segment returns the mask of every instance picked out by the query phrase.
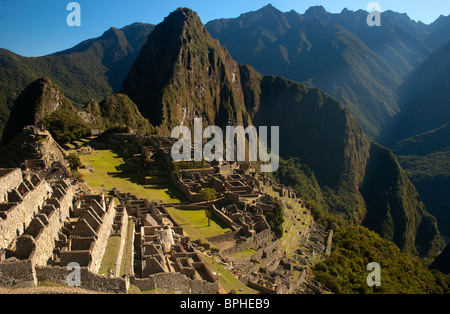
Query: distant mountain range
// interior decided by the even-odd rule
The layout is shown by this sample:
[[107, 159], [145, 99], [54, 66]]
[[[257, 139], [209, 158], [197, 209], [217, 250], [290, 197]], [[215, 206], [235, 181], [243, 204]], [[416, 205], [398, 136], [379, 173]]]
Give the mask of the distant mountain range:
[[292, 11], [284, 13], [269, 5], [257, 11], [246, 13], [235, 19], [222, 19], [209, 22], [206, 26], [212, 36], [220, 40], [238, 62], [251, 65], [262, 73], [280, 75], [293, 80], [305, 82], [309, 85], [318, 87], [344, 103], [372, 138], [377, 138], [383, 129], [400, 110], [398, 102], [397, 90], [404, 81], [406, 75], [429, 56], [433, 50], [450, 39], [450, 32], [442, 32], [449, 28], [450, 16], [442, 16], [430, 25], [414, 22], [406, 15], [389, 11], [382, 13], [382, 27], [368, 27], [366, 20], [368, 12], [361, 10], [355, 12], [345, 9], [339, 14], [328, 13], [320, 6], [310, 8], [302, 15]]
[[438, 218], [441, 231], [446, 235], [450, 235], [450, 196], [448, 192], [450, 188], [450, 57], [450, 40], [438, 49], [408, 76], [399, 93], [401, 113], [396, 116], [391, 123], [384, 131], [380, 139], [385, 144], [391, 147], [419, 191], [422, 198], [428, 209]]
[[[445, 16], [429, 26], [414, 22], [403, 15], [391, 12], [384, 13], [382, 20], [386, 28], [369, 28], [365, 23], [366, 12], [345, 10], [337, 15], [327, 13], [320, 7], [311, 8], [303, 16], [295, 12], [282, 13], [269, 5], [258, 11], [247, 13], [236, 19], [213, 21], [204, 26], [197, 14], [188, 9], [180, 9], [172, 13], [158, 26], [134, 24], [120, 30], [112, 28], [96, 39], [86, 41], [69, 50], [38, 58], [24, 58], [5, 50], [0, 51], [0, 98], [4, 112], [21, 103], [38, 103], [39, 95], [26, 98], [16, 96], [36, 77], [47, 76], [79, 110], [77, 116], [100, 121], [105, 129], [114, 126], [111, 121], [117, 117], [131, 118], [140, 126], [168, 135], [172, 127], [183, 124], [189, 126], [195, 116], [202, 116], [208, 124], [223, 126], [231, 124], [254, 125], [280, 125], [280, 145], [282, 158], [297, 157], [303, 165], [311, 170], [310, 179], [317, 182], [321, 205], [377, 232], [384, 238], [395, 242], [403, 251], [422, 256], [436, 253], [444, 246], [434, 217], [427, 212], [416, 190], [391, 151], [373, 141], [403, 108], [397, 91], [411, 71], [432, 54], [431, 41], [435, 46], [444, 39], [435, 32], [447, 26]], [[57, 110], [43, 118], [50, 125], [58, 125], [65, 117]], [[142, 123], [141, 115], [151, 121], [147, 126]], [[16, 115], [11, 115], [9, 124], [18, 120]], [[122, 94], [109, 96], [117, 91]], [[30, 104], [28, 110], [35, 111]], [[29, 102], [18, 101], [24, 98]]]

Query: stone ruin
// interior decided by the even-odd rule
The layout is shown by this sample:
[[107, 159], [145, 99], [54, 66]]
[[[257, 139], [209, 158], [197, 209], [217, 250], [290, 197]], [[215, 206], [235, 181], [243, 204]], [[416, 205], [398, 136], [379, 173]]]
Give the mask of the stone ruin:
[[[66, 284], [73, 263], [79, 266], [82, 278], [82, 287], [99, 291], [126, 293], [130, 283], [145, 291], [158, 288], [189, 293], [218, 293], [219, 285], [217, 280], [196, 252], [182, 228], [168, 213], [163, 206], [131, 195], [114, 191], [121, 204], [115, 204], [113, 196], [97, 195], [86, 193], [78, 195], [68, 180], [56, 180], [50, 183], [35, 173], [26, 173], [18, 169], [0, 169], [0, 287], [35, 287], [39, 281], [49, 281]], [[111, 236], [120, 237], [120, 258], [124, 253], [128, 226], [131, 221], [134, 226], [132, 236], [133, 252], [128, 252], [133, 264], [132, 271], [124, 277], [119, 277], [121, 265], [117, 264], [115, 271], [107, 276], [98, 275], [108, 242]]]
[[[10, 287], [33, 286], [42, 279], [64, 284], [68, 273], [67, 266], [74, 261], [81, 266], [84, 287], [101, 291], [126, 292], [130, 283], [145, 291], [158, 288], [189, 293], [217, 293], [219, 289], [218, 281], [194, 249], [183, 229], [167, 212], [163, 204], [157, 204], [130, 194], [112, 191], [121, 204], [115, 204], [112, 197], [100, 195], [74, 195], [70, 185], [65, 180], [57, 180], [52, 184], [32, 173], [22, 172], [18, 169], [0, 170], [0, 182], [5, 189], [0, 189], [0, 229], [5, 247], [0, 246], [0, 286]], [[218, 253], [225, 261], [234, 253], [250, 248], [257, 252], [238, 262], [253, 266], [248, 271], [237, 276], [245, 284], [264, 293], [292, 293], [306, 280], [306, 271], [302, 270], [298, 282], [294, 283], [283, 274], [283, 269], [292, 270], [292, 262], [283, 255], [280, 242], [275, 237], [266, 221], [265, 214], [273, 209], [272, 198], [265, 193], [265, 188], [270, 187], [273, 197], [296, 199], [296, 190], [277, 184], [264, 176], [260, 176], [249, 163], [214, 162], [207, 165], [187, 164], [179, 168], [180, 177], [170, 175], [176, 185], [194, 205], [210, 207], [212, 214], [231, 228], [232, 232], [207, 240], [211, 242], [233, 240], [235, 245]], [[166, 161], [169, 171], [171, 167], [170, 149], [173, 143], [172, 139], [148, 136], [121, 134], [108, 143], [130, 155], [140, 150], [143, 158], [156, 155]], [[120, 260], [110, 276], [98, 276], [98, 272], [108, 240], [112, 235], [120, 237], [120, 257], [125, 249], [126, 227], [132, 221], [133, 252], [129, 252], [133, 264], [131, 272], [120, 278]], [[28, 208], [30, 219], [20, 223], [16, 222], [13, 206], [22, 214], [21, 203], [30, 202], [34, 205]], [[200, 191], [205, 188], [213, 188], [217, 193], [217, 200], [204, 203]], [[329, 252], [330, 243], [325, 251]]]
[[219, 197], [226, 196], [240, 202], [241, 199], [254, 199], [261, 196], [258, 175], [256, 172], [250, 172], [240, 171], [243, 165], [239, 165], [234, 168], [225, 174], [221, 173], [203, 173], [196, 171], [187, 173], [183, 173], [182, 177], [177, 181], [177, 187], [191, 202], [196, 203], [203, 201], [201, 190], [208, 188], [214, 189]]
[[54, 245], [63, 221], [67, 219], [71, 210], [74, 193], [71, 185], [66, 181], [62, 180], [56, 181], [51, 184], [44, 180], [39, 179], [39, 175], [22, 173], [21, 169], [0, 169], [0, 277], [0, 286], [11, 286], [15, 287], [28, 286], [35, 286], [37, 282], [35, 267], [45, 265], [51, 259]]
[[134, 272], [132, 280], [134, 284], [140, 287], [146, 286], [146, 281], [154, 279], [162, 275], [170, 275], [166, 278], [172, 278], [167, 282], [171, 282], [179, 288], [187, 283], [191, 286], [202, 286], [203, 288], [208, 287], [203, 293], [207, 291], [216, 293], [219, 288], [217, 280], [194, 249], [189, 237], [185, 234], [182, 227], [172, 218], [163, 205], [148, 201], [147, 199], [141, 199], [129, 193], [122, 193], [117, 190], [113, 190], [114, 196], [120, 200], [121, 205], [125, 208], [128, 215], [134, 217], [135, 225], [135, 239]]
[[82, 267], [86, 267], [92, 272], [97, 273], [101, 265], [101, 261], [111, 232], [116, 212], [113, 198], [102, 195], [82, 195], [77, 198], [74, 204], [72, 217], [65, 225], [60, 234], [55, 250], [54, 264], [61, 266], [66, 266], [73, 262], [77, 263]]

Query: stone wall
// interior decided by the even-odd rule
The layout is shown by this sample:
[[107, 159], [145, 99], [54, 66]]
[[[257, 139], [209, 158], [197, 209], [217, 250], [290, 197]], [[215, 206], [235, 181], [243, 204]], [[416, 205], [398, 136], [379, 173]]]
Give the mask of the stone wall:
[[[0, 281], [5, 286], [15, 287], [30, 286], [36, 286], [34, 266], [37, 265], [45, 265], [52, 255], [55, 244], [60, 229], [65, 220], [69, 217], [69, 213], [73, 198], [73, 188], [62, 180], [54, 185], [52, 197], [46, 200], [46, 203], [39, 205], [42, 195], [36, 195], [36, 199], [39, 203], [31, 204], [29, 200], [25, 204], [30, 203], [28, 210], [31, 213], [33, 208], [40, 209], [30, 223], [22, 235], [15, 240], [14, 251], [9, 251], [10, 258], [0, 263]], [[37, 185], [45, 188], [42, 192], [48, 192], [46, 189], [48, 183], [35, 181]], [[30, 190], [23, 198], [30, 197], [32, 192], [38, 193], [39, 189]], [[43, 194], [47, 197], [47, 193]], [[24, 206], [23, 202], [20, 206]]]
[[[80, 267], [80, 287], [94, 291], [102, 292], [125, 293], [127, 292], [129, 285], [127, 278], [120, 278], [101, 276], [89, 271], [87, 267]], [[60, 284], [67, 284], [67, 277], [75, 270], [64, 267], [38, 266], [40, 267], [36, 267], [36, 275], [38, 281], [48, 281]]]
[[29, 287], [36, 287], [37, 281], [35, 271], [31, 260], [18, 260], [13, 258], [11, 261], [7, 261], [0, 264], [0, 287], [10, 287], [14, 288]]
[[67, 184], [63, 186], [64, 182], [60, 182], [54, 189], [58, 189], [61, 193], [63, 189], [63, 196], [59, 199], [60, 207], [56, 208], [52, 206], [53, 210], [47, 215], [48, 222], [45, 228], [41, 230], [37, 237], [35, 237], [36, 247], [33, 258], [33, 265], [45, 265], [52, 254], [55, 243], [55, 239], [57, 239], [60, 228], [69, 216], [74, 194], [73, 187]]
[[120, 220], [121, 226], [118, 235], [119, 235], [121, 239], [119, 248], [118, 257], [118, 258], [116, 262], [115, 276], [119, 276], [122, 264], [122, 258], [124, 250], [126, 243], [127, 232], [128, 226], [128, 216], [127, 211], [123, 208], [122, 207], [122, 211], [116, 213], [116, 217], [121, 217], [121, 222]]
[[211, 213], [220, 220], [224, 223], [234, 231], [235, 231], [240, 228], [239, 227], [236, 223], [235, 223], [227, 216], [221, 211], [216, 208], [214, 204], [211, 204]]
[[217, 294], [219, 290], [219, 283], [216, 281], [211, 283], [206, 281], [188, 278], [187, 276], [179, 273], [161, 273], [152, 275], [149, 278], [141, 279], [130, 277], [130, 283], [138, 287], [142, 291], [153, 290], [159, 288], [166, 291], [173, 291], [190, 294]]
[[8, 195], [10, 203], [2, 203], [2, 207], [0, 213], [0, 250], [8, 247], [15, 238], [23, 233], [34, 217], [34, 216], [44, 204], [45, 200], [51, 195], [52, 190], [49, 184], [45, 181], [41, 182], [39, 181], [33, 186], [32, 182], [27, 182], [27, 184], [22, 186], [23, 194], [15, 189], [9, 191]]
[[102, 223], [100, 229], [97, 234], [97, 238], [94, 245], [92, 252], [91, 250], [92, 261], [89, 268], [92, 272], [97, 273], [101, 267], [101, 263], [109, 238], [112, 228], [113, 222], [115, 215], [116, 211], [115, 210], [114, 200], [112, 197], [110, 201], [109, 208], [106, 212], [102, 218]]
[[328, 237], [326, 245], [325, 256], [327, 256], [328, 257], [331, 253], [333, 241], [333, 230], [331, 230]]
[[271, 241], [275, 239], [273, 233], [269, 228], [263, 231], [252, 237], [247, 238], [244, 242], [237, 244], [230, 248], [220, 251], [219, 253], [221, 256], [228, 255], [248, 249], [253, 249], [259, 251], [256, 253], [251, 258], [255, 256], [260, 256], [256, 259], [258, 259], [263, 256], [264, 253], [267, 257], [269, 251], [273, 251], [274, 247], [278, 248], [279, 244], [278, 241], [273, 242], [272, 244], [268, 245]]
[[86, 266], [90, 265], [92, 260], [91, 252], [90, 250], [86, 250], [68, 251], [64, 250], [60, 252], [60, 264], [63, 265], [67, 265], [73, 262], [77, 263], [82, 266]]
[[22, 174], [21, 170], [17, 168], [18, 169], [0, 169], [0, 203], [8, 201], [7, 200], [7, 192], [13, 189], [17, 188], [22, 181]]
[[69, 244], [63, 248], [60, 253], [60, 265], [65, 266], [72, 262], [78, 262], [82, 267], [85, 266], [92, 272], [97, 273], [101, 266], [101, 262], [111, 233], [113, 228], [113, 223], [116, 213], [113, 197], [108, 197], [104, 198], [103, 195], [91, 195], [82, 197], [75, 207], [74, 214], [80, 214], [79, 218], [69, 236]]
[[220, 242], [227, 241], [233, 239], [239, 230], [235, 230], [237, 231], [227, 232], [224, 234], [207, 238], [206, 239], [207, 241], [212, 242]]
[[[80, 278], [81, 288], [103, 292], [126, 293], [130, 284], [134, 285], [142, 291], [154, 290], [158, 288], [167, 291], [173, 291], [190, 294], [217, 294], [219, 290], [219, 284], [217, 281], [213, 282], [207, 282], [202, 280], [190, 279], [185, 275], [178, 273], [163, 273], [152, 275], [148, 278], [144, 279], [140, 279], [133, 277], [118, 278], [112, 277], [100, 276], [90, 271], [85, 267], [80, 267]], [[48, 281], [60, 284], [67, 284], [67, 278], [74, 270], [63, 267], [37, 266], [36, 271], [37, 281]]]

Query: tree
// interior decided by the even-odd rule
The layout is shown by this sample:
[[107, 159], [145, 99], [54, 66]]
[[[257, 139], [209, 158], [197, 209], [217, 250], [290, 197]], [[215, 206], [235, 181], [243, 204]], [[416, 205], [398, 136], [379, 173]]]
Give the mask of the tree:
[[201, 194], [204, 201], [211, 201], [216, 199], [216, 193], [215, 189], [211, 188], [205, 188], [200, 191], [200, 195]]
[[[215, 199], [216, 199], [216, 193], [215, 189], [209, 188], [205, 188], [204, 190], [203, 188], [200, 192], [202, 196], [204, 201], [211, 201]], [[205, 211], [206, 216], [208, 219], [208, 226], [210, 226], [212, 211], [211, 213], [211, 208], [206, 208]]]
[[281, 238], [283, 235], [284, 212], [284, 207], [283, 203], [279, 200], [273, 200], [274, 209], [265, 213], [266, 218], [267, 222], [277, 238]]
[[208, 208], [206, 208], [205, 211], [206, 216], [208, 219], [208, 226], [212, 225], [211, 224], [211, 219], [212, 211], [210, 207]]
[[82, 166], [82, 164], [78, 155], [74, 154], [70, 154], [70, 155], [66, 157], [66, 159], [69, 163], [69, 167], [72, 172], [78, 172], [78, 168]]

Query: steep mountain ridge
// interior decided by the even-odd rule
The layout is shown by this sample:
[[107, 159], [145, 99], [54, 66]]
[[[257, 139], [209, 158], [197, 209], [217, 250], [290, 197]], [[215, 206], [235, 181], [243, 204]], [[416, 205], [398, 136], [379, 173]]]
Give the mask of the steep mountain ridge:
[[438, 220], [441, 231], [446, 236], [450, 235], [450, 214], [449, 207], [450, 197], [447, 192], [450, 187], [450, 111], [449, 103], [450, 95], [450, 61], [448, 57], [450, 53], [450, 41], [438, 49], [416, 69], [410, 74], [405, 83], [401, 88], [400, 99], [400, 104], [402, 111], [385, 131], [381, 138], [383, 144], [388, 145], [398, 157], [400, 162], [410, 178], [415, 185], [428, 209]]
[[448, 105], [448, 100], [450, 96], [450, 81], [448, 80], [450, 73], [450, 61], [448, 57], [450, 54], [450, 41], [438, 49], [408, 76], [407, 80], [402, 86], [399, 91], [400, 99], [400, 107], [402, 111], [392, 122], [389, 128], [386, 129], [383, 140], [388, 145], [392, 145], [399, 141], [419, 134], [425, 132], [433, 130], [442, 126], [450, 121], [450, 108]]
[[362, 40], [344, 27], [332, 21], [326, 21], [331, 15], [322, 10], [311, 8], [304, 16], [293, 11], [284, 13], [271, 6], [267, 6], [257, 11], [246, 13], [235, 19], [210, 21], [206, 26], [214, 38], [218, 38], [227, 48], [238, 62], [251, 65], [263, 74], [275, 74], [320, 88], [336, 98], [343, 101], [369, 134], [374, 137], [378, 135], [381, 128], [398, 110], [395, 90], [402, 83], [402, 79], [391, 64], [368, 48]]
[[352, 11], [344, 8], [341, 13], [334, 14], [326, 12], [324, 8], [320, 7], [312, 7], [305, 12], [304, 16], [311, 19], [316, 18], [325, 22], [337, 24], [343, 27], [363, 41], [366, 46], [386, 61], [402, 76], [408, 73], [428, 56], [433, 50], [423, 41], [428, 33], [425, 25], [411, 20], [406, 14], [402, 14], [388, 10], [381, 14], [381, 27], [368, 27], [367, 21], [368, 12], [362, 10]]
[[192, 126], [193, 118], [202, 115], [206, 119], [205, 123], [214, 124], [224, 126], [228, 123], [249, 124], [245, 112], [242, 90], [240, 86], [239, 70], [238, 65], [221, 45], [209, 35], [197, 14], [190, 10], [179, 9], [170, 15], [154, 29], [140, 53], [123, 84], [121, 92], [128, 95], [137, 105], [143, 115], [149, 119], [152, 124], [159, 127], [162, 134], [170, 135], [169, 130], [178, 125]]
[[54, 85], [48, 78], [42, 77], [32, 83], [21, 93], [17, 99], [6, 124], [6, 128], [1, 141], [2, 145], [8, 142], [18, 134], [22, 132], [23, 127], [29, 125], [35, 125], [41, 122], [46, 116], [50, 115], [57, 110], [63, 105], [64, 97], [57, 86]]

